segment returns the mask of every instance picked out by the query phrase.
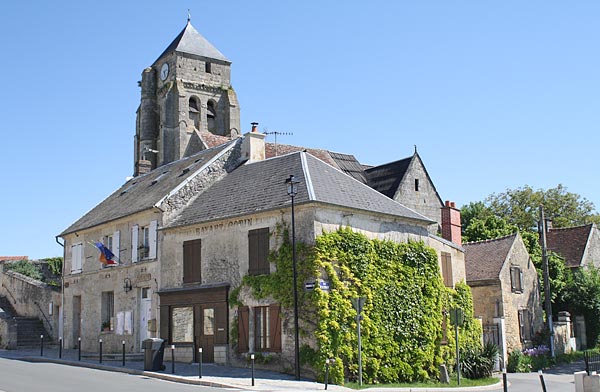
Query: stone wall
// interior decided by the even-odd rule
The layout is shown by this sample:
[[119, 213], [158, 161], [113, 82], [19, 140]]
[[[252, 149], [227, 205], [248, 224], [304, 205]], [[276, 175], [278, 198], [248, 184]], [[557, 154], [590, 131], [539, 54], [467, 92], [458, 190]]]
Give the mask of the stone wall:
[[51, 335], [54, 340], [58, 340], [59, 328], [59, 320], [58, 315], [60, 311], [61, 298], [60, 289], [30, 278], [14, 271], [0, 272], [0, 295], [6, 297], [15, 310], [18, 316], [24, 317], [37, 318], [41, 320], [47, 332]]
[[[430, 231], [433, 235], [437, 233], [441, 224], [441, 211], [442, 203], [438, 196], [434, 186], [427, 175], [424, 165], [417, 154], [412, 161], [393, 199], [404, 205], [437, 222], [439, 224], [430, 226]], [[415, 191], [415, 179], [419, 179], [419, 190]]]

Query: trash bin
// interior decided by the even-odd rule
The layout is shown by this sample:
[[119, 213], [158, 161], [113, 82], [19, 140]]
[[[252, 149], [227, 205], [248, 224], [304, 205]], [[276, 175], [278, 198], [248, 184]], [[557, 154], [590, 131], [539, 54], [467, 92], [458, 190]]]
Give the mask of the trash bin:
[[165, 342], [163, 339], [157, 338], [151, 338], [143, 341], [142, 343], [142, 347], [145, 351], [144, 358], [144, 370], [151, 371], [160, 371], [165, 369], [165, 366], [163, 365], [163, 361]]

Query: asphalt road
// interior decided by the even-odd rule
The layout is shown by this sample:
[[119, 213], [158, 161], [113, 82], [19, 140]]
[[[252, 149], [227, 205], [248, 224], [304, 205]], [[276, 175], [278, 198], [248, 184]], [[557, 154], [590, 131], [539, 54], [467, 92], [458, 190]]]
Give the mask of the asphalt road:
[[175, 383], [142, 376], [133, 375], [48, 363], [32, 363], [16, 360], [0, 358], [0, 392], [7, 392], [85, 392], [116, 392], [120, 391], [135, 392], [154, 392], [163, 391], [172, 392], [230, 391], [236, 389], [227, 389]]
[[[536, 373], [508, 373], [507, 378], [509, 383], [508, 392], [533, 392], [542, 391], [542, 386], [539, 375]], [[547, 392], [574, 392], [575, 390], [573, 374], [549, 374], [545, 373], [543, 376]]]

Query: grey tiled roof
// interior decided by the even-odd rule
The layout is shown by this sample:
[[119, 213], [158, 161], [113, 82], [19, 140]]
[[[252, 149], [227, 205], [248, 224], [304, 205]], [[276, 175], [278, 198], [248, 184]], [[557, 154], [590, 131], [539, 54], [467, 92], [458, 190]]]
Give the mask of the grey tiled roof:
[[182, 52], [207, 58], [220, 60], [229, 63], [231, 63], [226, 57], [207, 40], [193, 27], [189, 21], [181, 32], [158, 58], [157, 61], [166, 54], [172, 51]]
[[291, 202], [287, 194], [285, 180], [293, 174], [300, 182], [295, 202], [299, 204], [313, 202], [319, 202], [337, 206], [397, 216], [414, 220], [426, 225], [433, 223], [431, 220], [385, 196], [333, 167], [307, 153], [298, 152], [243, 165], [227, 175], [199, 196], [183, 210], [181, 214], [170, 223], [169, 227], [180, 226], [250, 214], [289, 206]]
[[61, 233], [61, 236], [88, 228], [151, 208], [172, 190], [191, 176], [206, 163], [230, 146], [233, 142], [209, 149], [166, 165], [161, 166], [146, 174], [135, 177], [127, 182], [116, 191]]
[[467, 283], [473, 281], [499, 279], [499, 274], [511, 248], [516, 239], [518, 232], [511, 235], [495, 239], [463, 244], [465, 252], [465, 263]]

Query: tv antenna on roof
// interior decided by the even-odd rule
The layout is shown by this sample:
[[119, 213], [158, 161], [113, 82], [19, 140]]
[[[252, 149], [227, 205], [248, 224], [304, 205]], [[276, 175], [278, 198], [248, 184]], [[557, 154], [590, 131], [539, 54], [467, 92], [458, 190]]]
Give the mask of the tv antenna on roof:
[[266, 128], [263, 130], [265, 131], [264, 134], [269, 135], [274, 135], [275, 155], [276, 158], [278, 156], [277, 145], [277, 135], [293, 135], [293, 132], [284, 132], [274, 131], [270, 131]]

